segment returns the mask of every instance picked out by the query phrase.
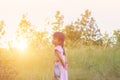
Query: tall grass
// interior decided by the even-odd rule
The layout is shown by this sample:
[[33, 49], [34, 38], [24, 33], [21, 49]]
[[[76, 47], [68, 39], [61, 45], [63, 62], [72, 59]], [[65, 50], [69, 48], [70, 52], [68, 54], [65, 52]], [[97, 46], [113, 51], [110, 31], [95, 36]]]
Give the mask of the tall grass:
[[120, 80], [120, 49], [118, 48], [113, 48], [105, 49], [101, 47], [95, 48], [97, 47], [90, 46], [92, 47], [86, 47], [82, 46], [79, 48], [70, 49], [66, 52], [68, 52], [69, 74], [69, 80]]
[[[88, 46], [80, 46], [76, 47], [73, 47], [65, 48], [66, 52], [66, 56], [68, 61], [68, 68], [69, 66], [68, 72], [69, 76], [69, 80], [120, 80], [120, 47], [110, 48], [106, 48], [106, 49], [102, 47]], [[14, 51], [14, 54], [16, 54], [16, 59], [15, 63], [17, 72], [18, 73], [16, 79], [17, 80], [53, 80], [53, 68], [54, 56], [53, 47], [49, 48], [47, 48], [35, 51], [30, 49], [24, 52], [18, 52]]]

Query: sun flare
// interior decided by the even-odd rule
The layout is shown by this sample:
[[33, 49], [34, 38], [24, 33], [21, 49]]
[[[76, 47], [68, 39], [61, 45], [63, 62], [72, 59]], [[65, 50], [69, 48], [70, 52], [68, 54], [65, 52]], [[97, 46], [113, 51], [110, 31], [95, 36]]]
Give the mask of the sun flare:
[[12, 45], [14, 46], [12, 47], [18, 50], [23, 51], [27, 48], [28, 45], [26, 39], [22, 38], [18, 40], [14, 40]]

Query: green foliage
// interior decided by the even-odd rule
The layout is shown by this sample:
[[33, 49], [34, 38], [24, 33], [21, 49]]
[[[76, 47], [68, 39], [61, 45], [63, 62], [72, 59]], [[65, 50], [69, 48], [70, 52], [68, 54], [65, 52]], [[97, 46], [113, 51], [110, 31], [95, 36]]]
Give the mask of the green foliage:
[[[74, 47], [74, 49], [72, 46], [68, 48], [68, 47], [65, 48], [66, 52], [66, 56], [68, 61], [68, 68], [69, 76], [69, 80], [119, 80], [120, 78], [120, 52], [119, 47], [113, 48], [109, 48], [105, 49], [102, 47], [88, 46], [82, 45], [78, 45], [78, 47]], [[30, 51], [23, 53], [21, 53], [21, 57], [19, 53], [19, 55], [16, 62], [17, 66], [17, 70], [19, 74], [18, 74], [16, 79], [19, 80], [53, 80], [53, 66], [54, 58], [53, 47], [49, 48], [50, 47], [43, 49], [35, 51], [28, 50]]]
[[88, 10], [87, 9], [83, 15], [82, 13], [82, 18], [80, 19], [78, 18], [74, 23], [73, 21], [70, 25], [66, 25], [64, 29], [64, 33], [65, 32], [68, 44], [74, 44], [74, 42], [79, 42], [84, 44], [87, 45], [93, 44], [94, 45], [102, 45], [102, 36], [101, 32], [96, 23], [93, 17], [91, 17], [91, 12]]
[[80, 22], [82, 24], [80, 24], [83, 30], [82, 33], [82, 37], [85, 41], [86, 44], [90, 44], [92, 42], [96, 42], [102, 38], [102, 35], [99, 28], [98, 27], [93, 17], [91, 17], [91, 12], [88, 10], [87, 9], [83, 15], [82, 13], [82, 18]]
[[117, 40], [117, 44], [120, 45], [120, 30], [114, 30], [114, 35]]
[[66, 50], [68, 60], [69, 68], [69, 80], [119, 80], [120, 78], [120, 63], [119, 65], [120, 59], [118, 57], [120, 56], [119, 52], [120, 52], [119, 48], [115, 48], [111, 49], [112, 48], [105, 49], [102, 47], [97, 47], [93, 46], [87, 47], [82, 45], [81, 47], [77, 47], [73, 48], [73, 47], [71, 48]]
[[[63, 21], [64, 17], [60, 14], [60, 11], [57, 11], [54, 17], [56, 21], [50, 22], [50, 24], [53, 31], [53, 32], [57, 31], [61, 31], [65, 33], [66, 37], [66, 45], [68, 46], [65, 46], [67, 61], [68, 59], [69, 71], [69, 80], [120, 80], [120, 51], [119, 47], [110, 48], [108, 47], [114, 44], [114, 42], [120, 43], [120, 31], [115, 31], [113, 36], [111, 37], [110, 38], [108, 34], [101, 35], [101, 32], [96, 23], [95, 19], [91, 16], [91, 12], [87, 9], [84, 14], [83, 13], [80, 20], [79, 17], [76, 21], [63, 27]], [[53, 47], [50, 42], [50, 38], [48, 32], [44, 31], [45, 32], [36, 31], [35, 26], [32, 25], [28, 20], [26, 15], [23, 15], [17, 30], [16, 33], [16, 40], [26, 39], [29, 44], [29, 48], [22, 52], [21, 52], [13, 50], [7, 52], [7, 50], [3, 51], [4, 50], [0, 50], [0, 79], [3, 80], [53, 80], [53, 61], [54, 57]], [[0, 23], [0, 39], [4, 34], [4, 23], [2, 20]], [[16, 53], [16, 56], [12, 55]]]
[[80, 41], [81, 40], [80, 36], [81, 37], [82, 32], [79, 28], [78, 26], [73, 26], [75, 25], [71, 24], [64, 27], [66, 28], [64, 30], [66, 38], [66, 42], [67, 46], [74, 44], [76, 42]]

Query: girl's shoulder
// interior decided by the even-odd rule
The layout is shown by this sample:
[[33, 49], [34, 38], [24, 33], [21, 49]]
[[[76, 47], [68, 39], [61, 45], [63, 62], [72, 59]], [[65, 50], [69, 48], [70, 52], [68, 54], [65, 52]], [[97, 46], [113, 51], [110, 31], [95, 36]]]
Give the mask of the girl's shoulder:
[[63, 50], [62, 46], [56, 46], [55, 49], [56, 50], [60, 51], [58, 52], [63, 52]]

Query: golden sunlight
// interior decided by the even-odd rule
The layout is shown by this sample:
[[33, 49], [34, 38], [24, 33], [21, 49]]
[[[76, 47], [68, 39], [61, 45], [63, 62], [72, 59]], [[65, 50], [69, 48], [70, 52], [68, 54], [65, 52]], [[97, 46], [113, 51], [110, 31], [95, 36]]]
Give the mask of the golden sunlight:
[[24, 51], [27, 47], [28, 46], [27, 41], [25, 38], [20, 38], [19, 40], [15, 40], [14, 38], [13, 43], [13, 45], [12, 43], [13, 48], [18, 49], [16, 50]]

